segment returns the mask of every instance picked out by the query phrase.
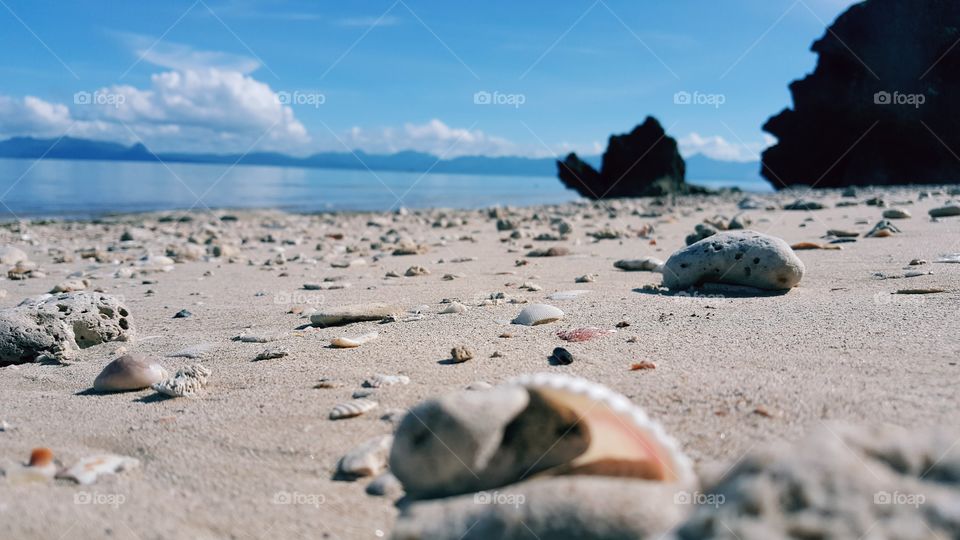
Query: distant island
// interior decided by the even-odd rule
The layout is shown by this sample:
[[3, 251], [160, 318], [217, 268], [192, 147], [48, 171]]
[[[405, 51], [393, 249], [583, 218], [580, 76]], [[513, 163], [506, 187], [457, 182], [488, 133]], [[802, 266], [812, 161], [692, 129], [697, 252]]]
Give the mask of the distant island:
[[[65, 137], [61, 139], [40, 139], [28, 137], [16, 137], [0, 142], [0, 158], [154, 162], [292, 167], [330, 169], [394, 171], [402, 172], [489, 175], [509, 175], [548, 177], [556, 175], [556, 160], [551, 158], [465, 156], [448, 159], [442, 159], [427, 153], [404, 151], [391, 154], [369, 154], [359, 150], [352, 152], [323, 152], [304, 157], [298, 157], [272, 152], [258, 152], [246, 154], [168, 153], [154, 153], [142, 144], [127, 146], [117, 143]], [[736, 162], [715, 160], [700, 154], [687, 157], [687, 178], [694, 182], [698, 180], [742, 182], [762, 182], [759, 162]], [[582, 159], [586, 162], [599, 167], [601, 156], [588, 156]]]

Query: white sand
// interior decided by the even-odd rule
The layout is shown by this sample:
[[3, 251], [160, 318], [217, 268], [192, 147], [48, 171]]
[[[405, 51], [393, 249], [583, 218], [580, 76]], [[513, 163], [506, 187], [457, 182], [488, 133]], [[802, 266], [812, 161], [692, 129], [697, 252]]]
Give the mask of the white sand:
[[[799, 287], [783, 296], [753, 298], [677, 297], [642, 293], [634, 289], [661, 281], [658, 273], [627, 273], [613, 268], [614, 260], [652, 255], [665, 260], [697, 223], [716, 214], [735, 215], [737, 197], [690, 200], [675, 208], [651, 206], [648, 201], [612, 204], [622, 210], [612, 219], [601, 206], [521, 209], [515, 218], [566, 214], [575, 231], [565, 242], [500, 241], [507, 237], [483, 211], [445, 213], [469, 222], [453, 228], [430, 227], [441, 211], [405, 216], [362, 215], [302, 216], [240, 211], [238, 223], [213, 223], [227, 237], [246, 236], [240, 262], [187, 262], [166, 273], [129, 279], [109, 277], [118, 266], [82, 261], [53, 265], [48, 247], [118, 246], [121, 232], [140, 221], [183, 237], [154, 232], [154, 239], [115, 253], [121, 260], [185, 242], [211, 215], [196, 212], [192, 224], [156, 223], [156, 215], [122, 217], [117, 224], [52, 224], [0, 229], [1, 244], [21, 247], [48, 272], [48, 277], [3, 283], [5, 307], [46, 291], [77, 269], [101, 276], [92, 286], [125, 298], [140, 339], [128, 344], [111, 343], [84, 350], [71, 366], [32, 364], [0, 368], [0, 419], [13, 427], [0, 433], [0, 461], [23, 462], [34, 447], [49, 446], [64, 465], [93, 453], [110, 452], [139, 458], [141, 467], [84, 487], [65, 482], [0, 487], [0, 538], [34, 538], [376, 538], [390, 533], [396, 513], [392, 500], [364, 494], [365, 481], [332, 481], [339, 456], [365, 440], [392, 430], [379, 414], [482, 380], [497, 383], [522, 372], [561, 371], [599, 381], [627, 395], [665, 425], [702, 469], [723, 470], [757, 445], [781, 439], [796, 440], [827, 419], [859, 423], [888, 422], [910, 427], [955, 423], [960, 407], [956, 394], [960, 345], [960, 264], [933, 264], [938, 255], [960, 251], [960, 217], [931, 222], [925, 211], [946, 201], [946, 195], [917, 201], [917, 189], [887, 194], [888, 201], [909, 201], [913, 219], [896, 221], [902, 234], [843, 245], [842, 251], [800, 251], [807, 272]], [[204, 398], [158, 400], [151, 391], [106, 395], [84, 394], [118, 347], [158, 357], [203, 342], [213, 346], [202, 362], [214, 372]], [[832, 193], [820, 212], [748, 210], [756, 229], [794, 242], [818, 241], [829, 227], [869, 231], [883, 210], [875, 207], [832, 208], [841, 197]], [[394, 302], [405, 308], [427, 305], [424, 320], [389, 324], [363, 323], [336, 329], [297, 329], [308, 321], [286, 312], [294, 303], [330, 306], [375, 301]], [[565, 321], [533, 328], [508, 324], [522, 305], [476, 307], [482, 297], [498, 290], [542, 302], [552, 291], [590, 289], [576, 300], [550, 302], [567, 312]], [[376, 391], [379, 409], [359, 418], [333, 422], [326, 415], [374, 373], [406, 374], [413, 382]], [[369, 243], [392, 228], [432, 247], [425, 255], [374, 257]], [[578, 326], [612, 327], [625, 318], [632, 326], [587, 343], [565, 344], [553, 333]], [[635, 228], [654, 223], [656, 246], [638, 237], [595, 242], [584, 233], [606, 226]], [[285, 246], [286, 255], [319, 260], [263, 267], [276, 245], [258, 241], [269, 233], [279, 240], [301, 238], [301, 244]], [[351, 350], [328, 349], [329, 338], [377, 330], [380, 339]], [[529, 265], [515, 267], [528, 247], [569, 246], [571, 256], [528, 259]], [[346, 290], [304, 291], [301, 284], [341, 275], [354, 286]], [[276, 333], [281, 340], [266, 344], [230, 341], [248, 326], [252, 333]], [[477, 358], [457, 366], [443, 363], [453, 345], [468, 345]], [[561, 344], [578, 358], [571, 366], [549, 366], [547, 356]], [[472, 308], [462, 315], [436, 315], [444, 298], [457, 298]], [[430, 269], [429, 276], [385, 279], [385, 273], [415, 265]], [[264, 348], [285, 345], [291, 354], [279, 360], [252, 361]], [[888, 296], [899, 288], [946, 288], [946, 294]], [[873, 273], [900, 275], [909, 270], [932, 271], [932, 276], [879, 280]], [[330, 261], [361, 257], [369, 264], [345, 269], [330, 268]], [[343, 380], [342, 389], [313, 389], [321, 376]], [[550, 231], [547, 219], [521, 223], [533, 234]], [[629, 365], [642, 359], [656, 363], [656, 370], [630, 372]], [[629, 211], [645, 205], [665, 216], [645, 219]], [[195, 361], [184, 358], [160, 358], [171, 371]], [[543, 286], [539, 293], [516, 289], [527, 280]], [[596, 283], [573, 283], [576, 276], [597, 273]], [[389, 220], [386, 228], [365, 227], [370, 218]], [[335, 245], [357, 248], [352, 255], [336, 255]], [[171, 318], [184, 307], [195, 314], [190, 319]], [[932, 262], [905, 270], [915, 257]], [[461, 273], [466, 277], [444, 282], [444, 273]], [[347, 236], [341, 241], [323, 238], [337, 231]], [[460, 257], [477, 257], [474, 262], [444, 262]], [[788, 202], [793, 198], [780, 194], [766, 199]], [[297, 504], [275, 504], [286, 495]]]

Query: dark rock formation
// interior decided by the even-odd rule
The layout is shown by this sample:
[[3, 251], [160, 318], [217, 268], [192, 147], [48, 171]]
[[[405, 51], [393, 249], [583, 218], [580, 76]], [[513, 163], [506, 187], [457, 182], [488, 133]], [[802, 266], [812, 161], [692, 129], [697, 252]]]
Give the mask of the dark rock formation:
[[763, 128], [778, 138], [779, 143], [763, 152], [762, 174], [777, 188], [798, 184], [832, 187], [857, 185], [960, 183], [960, 110], [960, 47], [955, 47], [960, 36], [960, 4], [954, 0], [869, 0], [849, 7], [811, 48], [820, 57], [813, 73], [790, 85], [794, 106], [769, 119]]
[[659, 196], [674, 193], [688, 193], [699, 190], [684, 183], [685, 164], [678, 151], [676, 140], [667, 135], [657, 119], [648, 116], [644, 122], [628, 134], [610, 136], [607, 149], [603, 156], [601, 171], [596, 170], [573, 153], [569, 154], [564, 161], [557, 161], [559, 178], [569, 188], [575, 189], [582, 196], [593, 199], [624, 197]]

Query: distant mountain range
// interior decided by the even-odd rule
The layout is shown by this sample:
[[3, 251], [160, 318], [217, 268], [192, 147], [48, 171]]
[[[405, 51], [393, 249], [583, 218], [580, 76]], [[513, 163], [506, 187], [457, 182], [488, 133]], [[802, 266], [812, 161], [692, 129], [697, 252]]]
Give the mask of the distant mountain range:
[[[555, 160], [548, 158], [464, 156], [450, 159], [440, 159], [430, 154], [408, 151], [385, 155], [357, 152], [323, 152], [300, 158], [279, 153], [263, 152], [244, 154], [154, 153], [141, 144], [126, 146], [115, 143], [65, 137], [59, 140], [18, 137], [0, 141], [0, 158], [54, 159], [77, 160], [167, 162], [205, 164], [230, 164], [333, 169], [396, 171], [421, 173], [426, 172], [458, 174], [542, 176], [555, 176], [557, 172]], [[760, 166], [758, 162], [733, 162], [716, 160], [697, 154], [686, 159], [688, 181], [728, 181], [742, 183], [763, 182], [759, 174]], [[601, 156], [590, 156], [582, 159], [596, 166], [600, 164]]]

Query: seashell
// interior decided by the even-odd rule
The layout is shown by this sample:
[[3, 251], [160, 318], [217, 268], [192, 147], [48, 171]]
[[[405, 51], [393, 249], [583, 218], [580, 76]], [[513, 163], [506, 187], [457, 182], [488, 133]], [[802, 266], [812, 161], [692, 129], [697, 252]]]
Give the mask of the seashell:
[[468, 361], [474, 357], [473, 352], [465, 346], [457, 346], [452, 348], [450, 353], [452, 360], [456, 363], [462, 363]]
[[884, 219], [878, 222], [864, 237], [886, 237], [890, 236], [894, 233], [899, 233], [902, 231], [889, 221]]
[[13, 485], [32, 483], [43, 483], [48, 482], [54, 478], [57, 472], [57, 466], [54, 462], [53, 452], [49, 448], [41, 447], [32, 450], [27, 467], [17, 464], [6, 469], [3, 476], [6, 482]]
[[465, 305], [459, 302], [452, 302], [439, 312], [441, 314], [460, 314], [464, 313], [469, 310]]
[[278, 340], [276, 335], [269, 335], [251, 334], [242, 333], [233, 339], [233, 340], [245, 343], [266, 343]]
[[546, 297], [551, 300], [563, 301], [572, 300], [577, 298], [582, 295], [592, 292], [588, 290], [568, 290], [566, 291], [561, 291], [553, 293]]
[[411, 266], [406, 270], [404, 275], [408, 277], [413, 277], [427, 275], [431, 274], [429, 270], [421, 266]]
[[331, 420], [345, 419], [359, 416], [374, 409], [378, 406], [377, 402], [365, 399], [354, 399], [352, 401], [338, 404], [333, 407], [328, 415]]
[[340, 381], [328, 378], [321, 378], [319, 382], [315, 384], [313, 388], [318, 389], [330, 389], [339, 388], [345, 385]]
[[355, 348], [360, 346], [377, 338], [379, 333], [375, 332], [371, 332], [354, 338], [341, 337], [333, 338], [331, 341], [331, 346], [335, 348]]
[[212, 372], [209, 369], [199, 364], [195, 364], [179, 370], [173, 377], [151, 385], [151, 388], [160, 393], [166, 395], [173, 397], [196, 397], [206, 385], [208, 378]]
[[57, 473], [56, 477], [72, 480], [82, 485], [93, 484], [101, 474], [114, 474], [137, 467], [139, 463], [138, 459], [112, 454], [101, 454], [83, 458], [69, 468]]
[[410, 381], [409, 377], [401, 375], [395, 375], [375, 374], [375, 375], [367, 379], [363, 382], [363, 386], [369, 388], [378, 388], [386, 386], [390, 386], [399, 384], [402, 385], [407, 385]]
[[667, 435], [660, 424], [651, 420], [644, 410], [625, 397], [602, 385], [580, 378], [554, 373], [540, 373], [516, 378], [512, 381], [545, 398], [554, 405], [568, 408], [586, 427], [590, 438], [588, 448], [568, 464], [554, 472], [565, 474], [586, 474], [633, 477], [666, 482], [693, 482], [695, 478], [691, 461], [680, 449], [675, 440]]
[[281, 346], [282, 347], [272, 347], [264, 350], [258, 354], [255, 358], [256, 361], [264, 360], [281, 358], [287, 356], [289, 353], [287, 349]]
[[940, 263], [960, 263], [960, 253], [954, 253], [950, 254], [946, 254], [942, 255], [937, 259], [933, 262]]
[[312, 326], [337, 326], [366, 321], [378, 321], [404, 311], [399, 307], [384, 303], [365, 304], [345, 306], [333, 309], [318, 311], [309, 316]]
[[575, 283], [591, 283], [596, 281], [597, 275], [595, 274], [586, 274], [575, 278]]
[[530, 326], [545, 324], [562, 319], [564, 315], [563, 311], [555, 307], [545, 304], [531, 304], [522, 310], [516, 318], [511, 323], [516, 324]]
[[513, 379], [510, 383], [489, 390], [463, 391], [417, 404], [397, 428], [390, 459], [390, 470], [402, 483], [407, 494], [413, 499], [434, 498], [499, 488], [533, 476], [581, 474], [625, 477], [664, 482], [693, 484], [696, 479], [690, 461], [659, 425], [649, 419], [644, 411], [625, 397], [599, 384], [566, 375], [540, 374]]
[[28, 465], [31, 467], [43, 467], [53, 463], [54, 456], [51, 449], [44, 447], [40, 447], [32, 449]]
[[659, 272], [662, 270], [664, 263], [662, 260], [652, 257], [646, 257], [638, 259], [629, 259], [619, 260], [614, 263], [614, 267], [626, 271], [642, 271]]
[[341, 458], [338, 465], [338, 470], [341, 474], [352, 477], [359, 477], [374, 476], [386, 470], [388, 457], [393, 441], [393, 435], [383, 435], [368, 440], [352, 450]]
[[571, 342], [581, 342], [588, 341], [595, 338], [615, 333], [617, 331], [593, 327], [582, 327], [564, 331], [559, 331], [555, 334], [561, 339]]
[[118, 392], [144, 389], [169, 377], [168, 372], [157, 363], [142, 355], [136, 354], [125, 354], [107, 364], [95, 380], [93, 384], [94, 390], [98, 392]]

